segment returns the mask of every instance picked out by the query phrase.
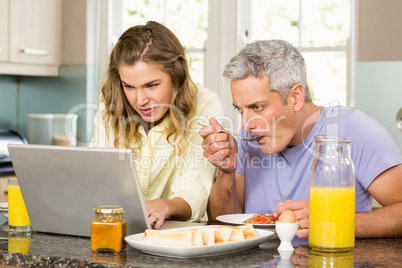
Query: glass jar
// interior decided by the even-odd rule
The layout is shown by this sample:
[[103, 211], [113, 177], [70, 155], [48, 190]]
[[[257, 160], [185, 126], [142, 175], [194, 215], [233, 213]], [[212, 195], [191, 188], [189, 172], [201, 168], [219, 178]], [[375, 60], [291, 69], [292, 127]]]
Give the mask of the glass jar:
[[126, 248], [126, 243], [124, 239], [127, 233], [127, 221], [123, 218], [124, 210], [122, 207], [114, 206], [101, 206], [94, 209], [95, 215], [95, 220], [92, 221], [91, 226], [91, 250], [95, 252], [118, 253]]
[[354, 247], [355, 239], [355, 178], [354, 165], [350, 155], [350, 149], [351, 139], [335, 136], [316, 136], [316, 156], [313, 162], [312, 167], [310, 194], [309, 239], [309, 246], [314, 250], [324, 252], [338, 252], [349, 251]]

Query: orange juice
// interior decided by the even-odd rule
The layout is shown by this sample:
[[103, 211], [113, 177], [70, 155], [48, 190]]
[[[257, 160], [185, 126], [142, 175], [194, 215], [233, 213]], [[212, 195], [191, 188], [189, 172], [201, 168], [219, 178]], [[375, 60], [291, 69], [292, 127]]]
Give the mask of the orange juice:
[[20, 227], [21, 226], [29, 226], [31, 225], [29, 216], [27, 212], [26, 208], [21, 192], [19, 185], [8, 185], [8, 205], [9, 217], [8, 221], [10, 226]]
[[320, 251], [347, 251], [354, 247], [355, 235], [354, 229], [355, 215], [355, 187], [319, 187], [313, 186], [310, 190], [310, 208], [309, 231], [309, 246]]

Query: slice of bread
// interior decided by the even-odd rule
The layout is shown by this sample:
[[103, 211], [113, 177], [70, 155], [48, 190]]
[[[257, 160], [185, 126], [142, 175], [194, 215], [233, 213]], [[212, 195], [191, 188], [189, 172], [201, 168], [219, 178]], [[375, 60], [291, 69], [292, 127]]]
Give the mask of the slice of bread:
[[232, 230], [231, 228], [219, 227], [220, 228], [215, 228], [215, 241], [216, 245], [218, 243], [230, 242], [229, 241], [231, 234]]
[[244, 236], [243, 231], [243, 227], [241, 226], [220, 226], [216, 227], [207, 228], [210, 229], [230, 228], [231, 230], [231, 231], [228, 243], [229, 242], [236, 241], [241, 241], [245, 239]]
[[180, 247], [187, 247], [207, 245], [211, 245], [220, 243], [240, 241], [257, 237], [258, 236], [252, 224], [248, 224], [240, 226], [220, 226], [200, 228], [190, 228], [176, 231], [162, 230], [146, 230], [142, 242], [158, 245]]
[[211, 245], [215, 244], [215, 229], [213, 228], [201, 228], [202, 235], [203, 245]]
[[234, 226], [236, 227], [231, 227], [232, 231], [229, 241], [240, 241], [245, 240], [243, 228], [240, 226]]
[[253, 226], [254, 225], [248, 224], [240, 226], [241, 228], [242, 226], [244, 237], [244, 239], [249, 239], [258, 237], [258, 236]]
[[203, 244], [203, 238], [202, 231], [199, 229], [194, 229], [190, 230], [192, 231], [192, 246], [202, 246]]
[[171, 232], [166, 232], [157, 230], [153, 230], [147, 229], [145, 233], [143, 240], [141, 240], [145, 243], [148, 243], [158, 245], [168, 246], [181, 247], [191, 247], [192, 245], [193, 231], [191, 230], [183, 230]]

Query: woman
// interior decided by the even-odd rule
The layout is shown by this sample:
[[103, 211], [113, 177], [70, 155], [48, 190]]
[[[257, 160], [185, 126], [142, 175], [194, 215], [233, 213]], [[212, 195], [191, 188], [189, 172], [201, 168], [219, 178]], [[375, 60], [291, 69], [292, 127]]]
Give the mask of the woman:
[[105, 82], [102, 87], [101, 101], [95, 119], [95, 128], [91, 146], [102, 147], [128, 148], [132, 149], [145, 200], [150, 222], [155, 224], [154, 228], [159, 229], [165, 219], [172, 219], [198, 221], [204, 216], [213, 179], [214, 169], [205, 159], [201, 145], [202, 140], [198, 133], [200, 127], [196, 122], [207, 123], [209, 118], [222, 113], [222, 105], [217, 95], [204, 88], [196, 86], [190, 77], [184, 50], [177, 37], [168, 29], [159, 23], [150, 21], [144, 26], [136, 26], [129, 29], [121, 36], [111, 54]]

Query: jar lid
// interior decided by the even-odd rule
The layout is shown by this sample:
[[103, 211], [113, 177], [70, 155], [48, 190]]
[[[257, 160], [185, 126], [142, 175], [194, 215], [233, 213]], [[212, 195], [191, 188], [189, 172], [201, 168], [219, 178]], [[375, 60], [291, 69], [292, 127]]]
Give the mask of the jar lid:
[[124, 213], [124, 209], [122, 207], [116, 206], [98, 206], [100, 207], [96, 207], [94, 210], [95, 213]]

